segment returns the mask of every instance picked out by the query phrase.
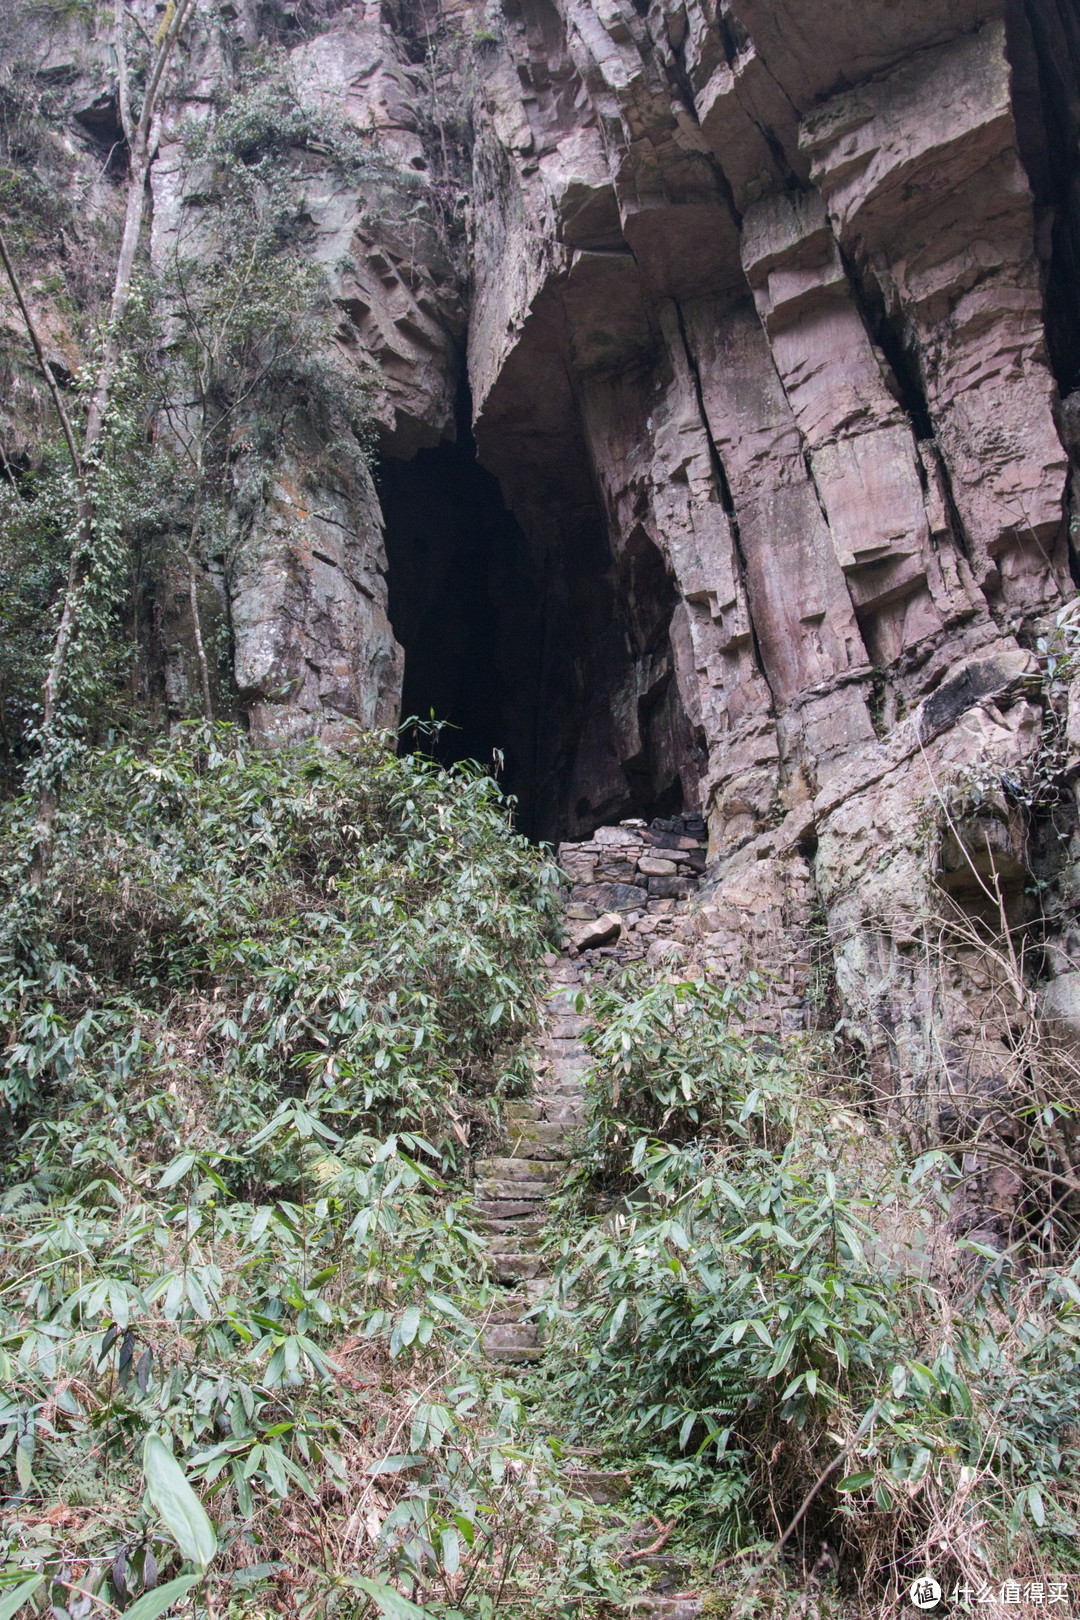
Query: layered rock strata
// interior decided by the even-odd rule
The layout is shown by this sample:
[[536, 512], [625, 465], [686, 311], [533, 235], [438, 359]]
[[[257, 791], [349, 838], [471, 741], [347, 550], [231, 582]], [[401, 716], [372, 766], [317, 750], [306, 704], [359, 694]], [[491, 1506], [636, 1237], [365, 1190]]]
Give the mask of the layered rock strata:
[[[708, 817], [711, 873], [695, 922], [703, 962], [726, 975], [764, 967], [787, 979], [789, 1025], [840, 1015], [877, 1094], [912, 1126], [941, 1085], [955, 1114], [1006, 1076], [1016, 989], [1002, 984], [969, 929], [1016, 926], [1046, 850], [1018, 807], [1025, 779], [1039, 773], [1045, 698], [1031, 647], [1071, 595], [1067, 440], [1077, 382], [1076, 304], [1057, 295], [1063, 264], [1075, 265], [1078, 30], [1063, 6], [855, 6], [827, 22], [783, 2], [641, 7], [525, 2], [507, 10], [509, 60], [492, 63], [477, 144], [481, 213], [469, 348], [479, 447], [530, 528], [532, 492], [543, 483], [549, 533], [579, 498], [574, 446], [583, 442], [618, 578], [636, 549], [658, 548], [676, 592], [662, 652], [686, 727], [669, 725], [686, 807]], [[631, 672], [608, 674], [607, 700], [623, 759], [642, 746], [634, 722], [656, 665], [636, 656]], [[1073, 903], [1073, 817], [1067, 809], [1050, 842], [1063, 915]], [[965, 836], [972, 777], [990, 785]], [[510, 126], [511, 66], [524, 90], [520, 122]], [[969, 852], [983, 842], [999, 851], [980, 872]]]
[[[878, 1093], [912, 1125], [1002, 1083], [1018, 1009], [1040, 980], [1080, 972], [1075, 815], [1066, 782], [1077, 745], [1048, 719], [1045, 643], [1073, 592], [1080, 444], [1080, 27], [1067, 0], [718, 0], [502, 0], [501, 5], [266, 7], [242, 0], [192, 29], [152, 170], [151, 261], [163, 273], [189, 240], [214, 257], [214, 179], [189, 161], [186, 129], [213, 123], [238, 89], [238, 63], [269, 43], [294, 105], [362, 136], [377, 161], [358, 179], [313, 140], [288, 149], [280, 172], [294, 233], [341, 315], [329, 362], [346, 377], [376, 364], [375, 433], [395, 491], [434, 446], [470, 432], [514, 524], [514, 560], [485, 563], [494, 651], [473, 685], [515, 692], [497, 720], [532, 832], [572, 842], [584, 887], [641, 889], [642, 904], [601, 903], [570, 925], [619, 919], [597, 950], [658, 952], [668, 901], [651, 883], [690, 875], [642, 869], [646, 841], [631, 824], [608, 846], [595, 829], [683, 813], [708, 824], [708, 869], [692, 922], [700, 959], [726, 976], [764, 967], [786, 979], [786, 1022], [839, 1021]], [[223, 606], [236, 691], [252, 727], [270, 737], [396, 721], [405, 663], [391, 616], [380, 492], [363, 467], [320, 444], [317, 419], [291, 411], [257, 479], [242, 434], [231, 451], [233, 517], [244, 543], [203, 589]], [[107, 33], [66, 16], [8, 26], [2, 44], [12, 72], [60, 87], [52, 172], [79, 204], [53, 257], [40, 252], [26, 278], [55, 351], [77, 366], [73, 328], [53, 290], [91, 241], [102, 264], [117, 217], [109, 115], [117, 92]], [[43, 400], [8, 319], [6, 454], [31, 458]], [[1026, 928], [1033, 943], [1019, 987], [1000, 984], [969, 930]], [[169, 713], [194, 689], [181, 605], [171, 604]], [[423, 533], [405, 548], [422, 569]], [[1052, 899], [1036, 918], [1028, 890]]]

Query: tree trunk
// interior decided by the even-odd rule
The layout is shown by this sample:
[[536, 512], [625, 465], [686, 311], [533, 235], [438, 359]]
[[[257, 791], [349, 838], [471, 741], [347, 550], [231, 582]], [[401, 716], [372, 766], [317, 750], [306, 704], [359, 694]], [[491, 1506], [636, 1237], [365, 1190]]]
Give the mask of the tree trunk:
[[199, 667], [204, 717], [209, 721], [213, 718], [212, 702], [208, 666], [202, 635], [197, 592], [197, 574], [195, 556], [195, 545], [202, 516], [202, 495], [198, 496], [185, 555], [188, 571], [189, 602], [196, 653]]
[[[80, 487], [79, 535], [71, 558], [60, 620], [43, 686], [41, 739], [42, 769], [29, 879], [35, 888], [41, 885], [51, 859], [61, 771], [59, 762], [49, 760], [55, 738], [56, 715], [70, 647], [78, 626], [80, 594], [87, 577], [92, 552], [95, 512], [84, 469], [93, 455], [105, 421], [120, 353], [120, 328], [130, 300], [131, 279], [142, 226], [146, 187], [156, 142], [151, 139], [154, 114], [171, 50], [196, 0], [179, 0], [159, 45], [137, 127], [130, 145], [130, 173], [124, 227], [117, 262], [104, 350], [90, 404], [81, 457], [76, 446], [70, 424], [4, 243], [0, 250], [41, 369], [56, 405]], [[115, 11], [117, 57], [123, 100], [127, 101], [127, 75], [121, 2], [117, 0]]]

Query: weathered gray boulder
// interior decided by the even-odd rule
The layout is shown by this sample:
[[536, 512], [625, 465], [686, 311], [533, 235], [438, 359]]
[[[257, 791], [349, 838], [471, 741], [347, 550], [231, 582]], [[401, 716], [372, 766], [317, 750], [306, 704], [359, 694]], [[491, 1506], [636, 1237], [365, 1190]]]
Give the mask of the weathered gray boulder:
[[571, 931], [571, 940], [574, 948], [580, 952], [617, 941], [622, 932], [622, 921], [616, 913], [605, 913], [599, 917], [583, 923]]

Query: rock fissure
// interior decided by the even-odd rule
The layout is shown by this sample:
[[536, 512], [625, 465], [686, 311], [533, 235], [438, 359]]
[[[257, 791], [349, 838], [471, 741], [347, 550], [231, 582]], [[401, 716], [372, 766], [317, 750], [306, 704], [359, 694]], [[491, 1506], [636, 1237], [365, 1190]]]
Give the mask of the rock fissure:
[[674, 304], [685, 362], [692, 379], [699, 417], [708, 447], [720, 503], [728, 519], [733, 551], [736, 559], [740, 585], [747, 600], [747, 619], [750, 643], [757, 669], [770, 694], [770, 708], [775, 713], [775, 700], [757, 637], [747, 589], [747, 566], [741, 543], [738, 516], [729, 481], [711, 429], [705, 407], [700, 373], [688, 340], [684, 318], [679, 304], [676, 300]]

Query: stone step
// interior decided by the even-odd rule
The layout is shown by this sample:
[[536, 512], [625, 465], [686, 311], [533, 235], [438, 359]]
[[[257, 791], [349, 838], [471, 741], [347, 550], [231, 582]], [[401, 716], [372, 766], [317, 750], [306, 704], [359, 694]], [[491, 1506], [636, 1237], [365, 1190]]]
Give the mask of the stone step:
[[518, 1253], [531, 1255], [540, 1252], [543, 1240], [541, 1233], [508, 1232], [492, 1234], [488, 1241], [487, 1254], [493, 1257]]
[[496, 1323], [521, 1322], [544, 1295], [547, 1287], [546, 1279], [542, 1278], [520, 1278], [515, 1287], [502, 1289], [496, 1301], [485, 1315], [485, 1323]]
[[484, 1352], [490, 1360], [519, 1363], [538, 1360], [543, 1352], [536, 1326], [532, 1324], [514, 1322], [502, 1324], [492, 1324], [485, 1332], [482, 1340]]
[[534, 1099], [516, 1099], [505, 1104], [504, 1109], [505, 1118], [509, 1121], [535, 1121], [542, 1118], [542, 1106], [541, 1101]]
[[486, 1314], [484, 1320], [484, 1331], [493, 1326], [521, 1326], [526, 1312], [530, 1307], [522, 1289], [506, 1289], [501, 1291], [502, 1296], [509, 1304], [500, 1306]]
[[474, 1217], [473, 1223], [478, 1230], [489, 1234], [513, 1233], [525, 1237], [540, 1233], [546, 1223], [546, 1216], [542, 1208], [534, 1203], [527, 1206], [529, 1213], [523, 1213], [516, 1217]]
[[548, 1266], [541, 1255], [519, 1252], [490, 1255], [488, 1259], [489, 1269], [497, 1279], [509, 1281], [541, 1277], [548, 1274]]
[[551, 1184], [557, 1183], [562, 1173], [562, 1166], [550, 1160], [534, 1159], [521, 1156], [497, 1156], [476, 1161], [476, 1169], [481, 1180], [496, 1179], [502, 1181], [528, 1180]]
[[617, 1503], [629, 1494], [631, 1487], [631, 1478], [626, 1472], [617, 1472], [601, 1468], [592, 1468], [582, 1464], [571, 1464], [567, 1469], [567, 1482], [572, 1484], [575, 1494], [586, 1496], [595, 1503], [602, 1505]]
[[580, 1085], [585, 1085], [585, 1076], [590, 1071], [585, 1059], [571, 1058], [552, 1058], [544, 1074], [544, 1081], [538, 1089], [547, 1090], [552, 1080], [557, 1085], [566, 1085], [570, 1082], [576, 1081]]
[[512, 1150], [515, 1155], [526, 1152], [537, 1160], [565, 1159], [566, 1132], [559, 1122], [513, 1121], [509, 1131]]
[[589, 1055], [586, 1048], [577, 1040], [573, 1038], [553, 1039], [542, 1044], [538, 1049], [542, 1059], [548, 1062], [580, 1060], [583, 1065], [588, 1061]]
[[474, 1196], [471, 1208], [472, 1219], [479, 1225], [488, 1222], [512, 1221], [518, 1219], [528, 1220], [536, 1217], [539, 1208], [549, 1194], [546, 1188], [544, 1195], [533, 1198], [510, 1197], [506, 1198], [478, 1198], [474, 1186]]
[[555, 1011], [547, 1023], [547, 1033], [554, 1038], [570, 1038], [579, 1039], [591, 1026], [590, 1021], [586, 1016], [572, 1012]]
[[495, 1202], [519, 1202], [530, 1201], [539, 1203], [549, 1200], [557, 1184], [551, 1180], [530, 1180], [503, 1178], [484, 1178], [474, 1183], [474, 1198], [479, 1205]]
[[590, 1023], [574, 1006], [582, 980], [581, 970], [564, 959], [548, 964], [550, 984], [564, 987], [547, 999], [542, 1030], [530, 1062], [537, 1079], [532, 1096], [507, 1100], [503, 1105], [510, 1151], [477, 1161], [470, 1216], [487, 1240], [488, 1274], [511, 1286], [489, 1317], [482, 1337], [485, 1353], [491, 1362], [524, 1363], [539, 1360], [543, 1350], [536, 1322], [520, 1320], [542, 1295], [550, 1269], [541, 1251], [550, 1201], [571, 1166], [567, 1157], [570, 1135], [584, 1123], [585, 1078], [591, 1063], [581, 1038]]

